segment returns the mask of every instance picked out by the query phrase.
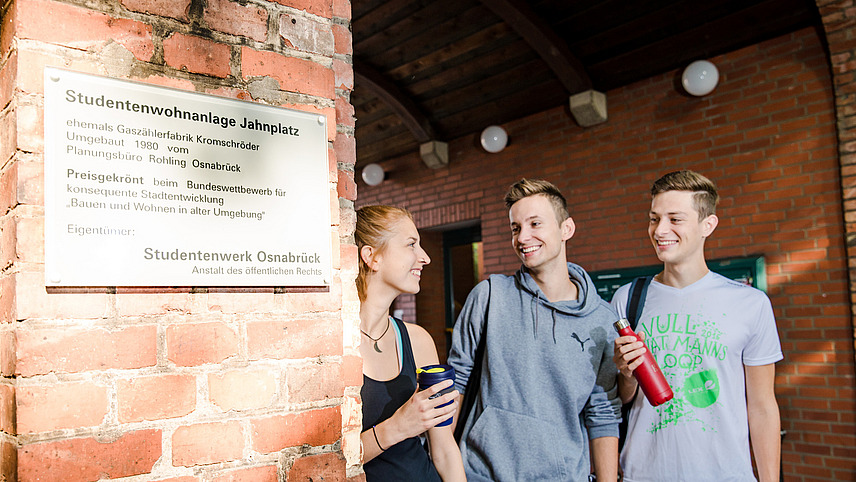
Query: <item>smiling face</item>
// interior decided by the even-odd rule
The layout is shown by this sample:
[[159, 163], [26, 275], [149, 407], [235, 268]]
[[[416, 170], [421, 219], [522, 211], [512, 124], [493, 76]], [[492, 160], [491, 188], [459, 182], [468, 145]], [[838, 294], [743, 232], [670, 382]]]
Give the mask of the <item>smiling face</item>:
[[575, 229], [573, 220], [569, 217], [559, 224], [554, 206], [543, 193], [522, 198], [513, 204], [509, 210], [509, 214], [512, 236], [512, 247], [525, 266], [531, 271], [537, 272], [552, 268], [566, 270], [566, 259], [565, 242], [572, 237]]
[[658, 257], [665, 265], [676, 267], [689, 266], [699, 263], [704, 264], [704, 239], [714, 231], [719, 219], [713, 214], [701, 219], [693, 201], [693, 192], [687, 191], [668, 191], [656, 195], [653, 199], [650, 214], [648, 232]]
[[422, 268], [430, 262], [430, 258], [421, 246], [418, 232], [413, 222], [408, 217], [402, 217], [395, 225], [392, 230], [393, 234], [389, 239], [382, 251], [374, 255], [373, 268], [377, 273], [372, 278], [371, 282], [382, 282], [402, 293], [414, 294], [419, 292]]

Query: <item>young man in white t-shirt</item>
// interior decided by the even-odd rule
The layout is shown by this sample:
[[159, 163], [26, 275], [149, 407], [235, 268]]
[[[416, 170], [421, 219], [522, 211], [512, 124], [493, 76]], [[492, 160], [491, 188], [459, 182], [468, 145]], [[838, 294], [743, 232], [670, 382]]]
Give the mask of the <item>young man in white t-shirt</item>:
[[[675, 393], [673, 400], [653, 408], [641, 392], [632, 373], [640, 364], [646, 346], [631, 337], [620, 337], [615, 340], [614, 359], [620, 373], [618, 377], [619, 393], [624, 403], [631, 403], [627, 437], [620, 459], [625, 481], [738, 481], [755, 480], [750, 455], [750, 437], [759, 477], [762, 482], [779, 480], [780, 440], [780, 416], [774, 392], [775, 362], [783, 359], [770, 300], [763, 292], [709, 271], [704, 258], [704, 243], [719, 223], [715, 212], [718, 196], [715, 185], [705, 177], [689, 170], [668, 173], [653, 184], [648, 232], [658, 257], [664, 265], [649, 286], [636, 332], [642, 334]], [[616, 292], [611, 303], [621, 315], [626, 313], [629, 285], [625, 285]]]

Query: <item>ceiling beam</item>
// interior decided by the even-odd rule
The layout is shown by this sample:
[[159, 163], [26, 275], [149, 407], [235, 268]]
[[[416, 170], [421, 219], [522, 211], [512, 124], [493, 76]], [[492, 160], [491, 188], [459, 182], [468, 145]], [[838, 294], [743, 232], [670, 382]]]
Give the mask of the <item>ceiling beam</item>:
[[531, 46], [550, 67], [571, 95], [592, 88], [589, 76], [583, 65], [573, 54], [568, 47], [542, 19], [532, 11], [526, 2], [519, 0], [481, 0], [482, 4], [495, 13]]
[[408, 128], [420, 144], [435, 140], [435, 131], [429, 120], [422, 112], [411, 98], [406, 95], [392, 82], [379, 72], [354, 58], [354, 70], [355, 80], [363, 87], [369, 90], [386, 104], [401, 119], [403, 124]]

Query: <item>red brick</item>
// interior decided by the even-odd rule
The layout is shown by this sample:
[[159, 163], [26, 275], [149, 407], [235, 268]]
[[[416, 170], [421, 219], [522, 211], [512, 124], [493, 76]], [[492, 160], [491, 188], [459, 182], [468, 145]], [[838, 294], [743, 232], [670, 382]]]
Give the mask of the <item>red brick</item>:
[[354, 86], [354, 78], [353, 65], [349, 63], [337, 59], [333, 59], [333, 69], [335, 73], [335, 87], [347, 90], [353, 90]]
[[343, 481], [347, 478], [345, 473], [346, 465], [345, 460], [340, 454], [334, 453], [323, 454], [301, 457], [295, 460], [293, 466], [288, 471], [286, 482], [311, 482], [319, 480]]
[[156, 461], [161, 457], [162, 449], [161, 430], [141, 430], [124, 434], [112, 440], [89, 438], [80, 438], [25, 445], [18, 450], [18, 481], [47, 481], [82, 482], [105, 478], [110, 479], [150, 473]]
[[18, 1], [17, 29], [19, 38], [30, 39], [59, 44], [78, 49], [98, 51], [111, 40], [115, 41], [131, 52], [140, 61], [149, 61], [154, 52], [154, 46], [152, 38], [152, 27], [141, 22], [129, 19], [118, 18], [91, 10], [53, 1], [41, 0]]
[[136, 315], [160, 315], [164, 313], [177, 312], [188, 312], [191, 308], [191, 302], [192, 295], [186, 291], [172, 293], [167, 289], [158, 288], [156, 292], [158, 296], [152, 296], [152, 293], [145, 293], [136, 292], [123, 288], [116, 288], [115, 304], [117, 313], [121, 316]]
[[265, 76], [271, 77], [278, 81], [282, 90], [318, 96], [330, 99], [335, 99], [334, 86], [334, 76], [332, 70], [312, 61], [288, 57], [273, 52], [259, 51], [246, 47], [242, 47], [241, 71], [244, 79]]
[[261, 453], [270, 453], [277, 452], [285, 448], [306, 444], [316, 446], [332, 444], [341, 438], [341, 410], [339, 406], [334, 407], [254, 420], [251, 422], [252, 428], [252, 448]]
[[134, 326], [115, 330], [95, 328], [89, 329], [49, 329], [17, 330], [17, 373], [21, 376], [30, 376], [49, 373], [70, 373], [95, 370], [120, 369], [130, 369], [154, 366], [157, 362], [157, 330], [155, 326]]
[[210, 464], [237, 460], [241, 458], [244, 446], [243, 434], [240, 423], [236, 421], [200, 424], [188, 426], [180, 426], [172, 436], [173, 452], [172, 463], [177, 466], [189, 466]]
[[136, 422], [146, 420], [159, 420], [183, 416], [192, 412], [196, 406], [196, 378], [191, 375], [160, 375], [147, 377], [138, 377], [128, 380], [119, 380], [117, 389], [118, 417], [120, 423]]
[[195, 366], [210, 363], [218, 363], [230, 357], [237, 355], [239, 342], [238, 335], [228, 325], [221, 323], [194, 323], [190, 324], [171, 325], [166, 328], [167, 359], [179, 366]]
[[0, 158], [4, 162], [12, 158], [17, 149], [17, 118], [15, 109], [8, 109], [4, 111], [0, 111], [0, 136]]
[[332, 31], [334, 38], [335, 49], [336, 53], [346, 55], [353, 55], [353, 41], [351, 33], [348, 27], [337, 24], [333, 24]]
[[333, 16], [344, 19], [349, 20], [351, 19], [351, 5], [349, 0], [333, 0], [332, 11]]
[[[5, 108], [12, 99], [14, 93], [16, 78], [18, 72], [17, 67], [17, 52], [13, 52], [7, 59], [5, 55], [1, 58], [6, 58], [5, 63], [0, 70], [0, 109]], [[15, 146], [14, 143], [11, 145], [4, 145], [0, 151], [3, 155], [0, 159], [6, 160], [10, 157], [8, 153], [13, 151]], [[3, 35], [6, 35], [4, 30]]]
[[273, 289], [261, 290], [254, 288], [250, 290], [239, 290], [223, 288], [209, 288], [208, 301], [208, 307], [209, 311], [228, 313], [242, 313], [265, 312], [275, 311], [277, 305], [276, 296]]
[[131, 11], [168, 17], [187, 22], [187, 12], [191, 4], [191, 0], [120, 0], [121, 4], [126, 8]]
[[286, 308], [288, 312], [297, 315], [301, 315], [314, 312], [338, 312], [342, 306], [342, 288], [341, 283], [338, 279], [334, 277], [327, 292], [321, 291], [296, 292], [290, 293], [286, 299]]
[[[10, 213], [0, 219], [0, 262], [4, 266], [10, 266], [17, 261], [18, 257], [17, 249], [18, 241], [17, 231], [18, 221], [14, 214]], [[39, 242], [40, 245], [44, 243]]]
[[332, 7], [330, 1], [312, 0], [272, 0], [273, 2], [299, 10], [304, 10], [308, 13], [320, 16], [327, 18], [331, 18], [332, 14]]
[[102, 424], [110, 409], [110, 404], [107, 387], [87, 382], [76, 382], [74, 383], [61, 383], [49, 386], [20, 386], [17, 390], [17, 422], [19, 432], [23, 434], [30, 433], [47, 432], [55, 430], [97, 426]]
[[0, 443], [0, 479], [7, 481], [13, 481], [18, 480], [17, 475], [17, 470], [18, 464], [17, 457], [18, 457], [16, 444], [3, 440]]
[[210, 28], [222, 32], [238, 36], [247, 37], [262, 42], [266, 40], [268, 15], [267, 11], [252, 4], [243, 5], [229, 0], [207, 0], [205, 11], [205, 20]]
[[[0, 324], [0, 376], [5, 377], [10, 377], [15, 374], [17, 360], [16, 351], [16, 336], [12, 326], [4, 325]], [[6, 292], [0, 292], [0, 297], [4, 296]]]
[[12, 45], [15, 34], [17, 34], [16, 23], [15, 19], [17, 18], [17, 2], [15, 3], [10, 3], [7, 10], [3, 14], [0, 26], [0, 57], [5, 58]]
[[163, 41], [164, 55], [165, 62], [171, 67], [181, 70], [223, 78], [227, 77], [231, 72], [231, 47], [205, 38], [185, 35], [177, 32], [171, 35]]
[[[353, 395], [345, 395], [343, 399], [342, 409], [343, 415], [343, 429], [346, 433], [350, 429], [358, 429], [358, 433], [361, 432], [362, 420], [362, 414], [361, 397], [357, 394]], [[344, 444], [346, 439], [342, 439]]]
[[288, 401], [294, 404], [342, 397], [344, 393], [342, 365], [326, 362], [288, 368], [286, 376], [288, 395]]
[[338, 176], [338, 185], [337, 183], [339, 197], [353, 201], [357, 199], [357, 187], [353, 177], [353, 173], [343, 171], [339, 171]]
[[337, 96], [335, 105], [336, 107], [336, 122], [340, 125], [351, 127], [355, 126], [354, 108], [352, 104], [341, 96]]
[[0, 431], [10, 435], [17, 435], [16, 422], [16, 405], [15, 386], [4, 384], [0, 384]]
[[307, 319], [287, 321], [251, 322], [247, 324], [247, 332], [248, 356], [252, 361], [266, 358], [279, 359], [297, 359], [330, 355], [342, 355], [342, 328], [340, 319], [321, 319]]
[[211, 89], [207, 90], [206, 92], [212, 95], [223, 97], [232, 98], [245, 101], [252, 101], [253, 99], [251, 94], [247, 90], [229, 87], [217, 87], [219, 88]]
[[108, 295], [102, 290], [93, 290], [93, 292], [48, 292], [45, 287], [45, 278], [42, 272], [20, 272], [12, 275], [14, 279], [16, 318], [22, 320], [26, 319], [65, 318], [102, 318], [106, 316], [108, 308]]
[[[0, 187], [5, 188], [2, 195], [2, 202], [6, 203], [7, 193], [12, 195], [7, 197], [9, 197], [17, 203], [28, 204], [44, 204], [44, 195], [43, 191], [44, 181], [43, 163], [39, 162], [18, 161], [14, 166], [10, 168], [10, 178], [0, 181]], [[8, 191], [5, 190], [8, 182], [13, 188]]]
[[223, 471], [211, 479], [212, 482], [278, 482], [278, 469], [276, 465], [269, 466], [246, 468]]
[[[44, 263], [44, 216], [33, 217], [21, 215], [16, 217], [17, 225], [14, 230], [16, 245], [13, 254], [16, 253], [19, 261], [23, 262]], [[6, 253], [2, 251], [2, 261], [6, 261]]]
[[345, 386], [362, 386], [363, 381], [362, 364], [362, 358], [357, 356], [343, 356], [343, 381]]
[[[338, 192], [331, 189], [329, 192], [329, 201], [332, 226], [336, 226], [340, 222], [339, 220], [341, 215], [340, 208], [340, 204]], [[338, 261], [338, 241], [335, 243], [331, 243], [332, 254], [335, 261]], [[337, 241], [340, 236], [338, 230], [339, 229], [331, 229], [331, 238], [335, 237]], [[337, 264], [333, 264], [333, 268], [335, 269], [340, 266]], [[336, 178], [338, 181], [338, 170]], [[341, 307], [341, 303], [336, 303]]]
[[152, 73], [144, 79], [139, 79], [143, 82], [154, 85], [158, 85], [183, 90], [194, 91], [195, 87], [194, 83], [189, 80], [166, 77]]
[[343, 134], [339, 134], [334, 141], [334, 148], [337, 158], [340, 162], [352, 164], [356, 162], [356, 143], [354, 137]]
[[274, 402], [277, 392], [276, 372], [268, 370], [247, 370], [234, 370], [223, 373], [212, 374], [208, 376], [209, 395], [210, 401], [225, 412], [232, 410], [245, 410], [261, 408], [270, 406]]
[[17, 118], [17, 148], [21, 150], [29, 152], [44, 153], [44, 111], [40, 106], [32, 105], [28, 103], [19, 103], [16, 110]]
[[314, 53], [330, 57], [333, 55], [335, 49], [334, 36], [329, 22], [323, 22], [304, 15], [293, 15], [285, 13], [280, 16], [279, 29], [279, 35], [286, 47], [300, 51]]

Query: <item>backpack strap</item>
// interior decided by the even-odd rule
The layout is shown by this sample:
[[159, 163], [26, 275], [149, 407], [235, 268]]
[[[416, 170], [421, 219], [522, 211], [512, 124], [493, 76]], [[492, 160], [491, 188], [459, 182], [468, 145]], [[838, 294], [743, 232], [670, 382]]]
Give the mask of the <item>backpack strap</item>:
[[[488, 305], [485, 310], [485, 314], [480, 338], [474, 354], [473, 363], [468, 381], [462, 399], [457, 423], [453, 434], [456, 442], [460, 442], [466, 422], [471, 415], [476, 398], [479, 393], [487, 334], [487, 325], [489, 314], [488, 314], [490, 302], [488, 300]], [[488, 278], [488, 285], [490, 288], [490, 278]]]
[[635, 331], [639, 319], [645, 302], [648, 288], [654, 276], [645, 276], [636, 278], [632, 281], [628, 295], [628, 300], [626, 314], [631, 329]]
[[[653, 276], [636, 277], [632, 282], [628, 294], [626, 316], [631, 328], [635, 331], [645, 302], [647, 291]], [[622, 419], [619, 425], [619, 452], [625, 444], [627, 434], [630, 409], [638, 393], [639, 389], [637, 385], [637, 389], [630, 401], [624, 404], [621, 409]]]

